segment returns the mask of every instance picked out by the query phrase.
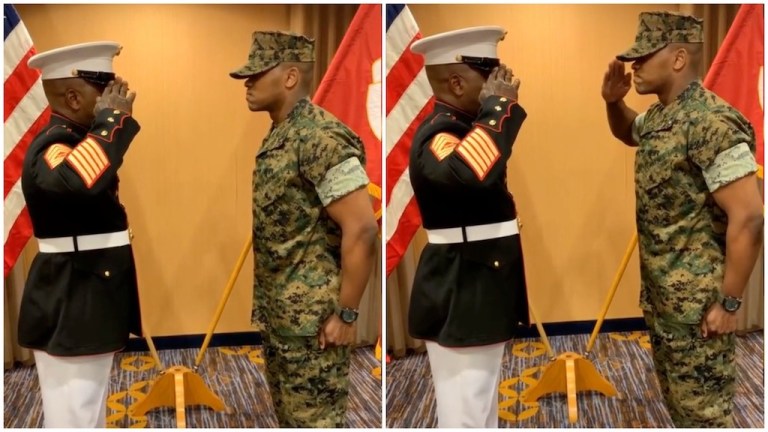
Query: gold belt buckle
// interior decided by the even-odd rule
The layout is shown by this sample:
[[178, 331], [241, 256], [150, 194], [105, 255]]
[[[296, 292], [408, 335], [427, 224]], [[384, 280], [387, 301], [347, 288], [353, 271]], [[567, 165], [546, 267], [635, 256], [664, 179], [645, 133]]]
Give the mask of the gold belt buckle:
[[132, 228], [128, 228], [129, 242], [133, 243], [132, 242], [134, 238], [134, 234], [133, 233]]

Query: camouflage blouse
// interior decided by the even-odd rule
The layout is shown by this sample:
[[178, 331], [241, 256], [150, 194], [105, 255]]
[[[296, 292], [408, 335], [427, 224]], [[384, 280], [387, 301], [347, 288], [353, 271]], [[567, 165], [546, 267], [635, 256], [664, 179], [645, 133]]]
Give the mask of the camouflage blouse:
[[703, 88], [700, 81], [694, 81], [668, 107], [657, 102], [646, 112], [638, 116], [633, 125], [633, 138], [639, 145], [635, 163], [636, 218], [639, 240], [641, 268], [641, 307], [668, 319], [687, 324], [699, 323], [708, 306], [720, 299], [725, 265], [725, 240], [727, 217], [714, 201], [712, 191], [756, 171], [754, 130], [744, 116], [713, 93]]
[[365, 157], [363, 143], [352, 131], [330, 114], [305, 98], [299, 101], [283, 122], [273, 125], [257, 154], [253, 178], [253, 242], [255, 258], [253, 308], [252, 320], [254, 324], [265, 324], [270, 331], [283, 335], [302, 336], [316, 335], [320, 324], [334, 311], [339, 298], [341, 258], [341, 229], [328, 215], [325, 206], [356, 190], [367, 186], [369, 181], [365, 171]]

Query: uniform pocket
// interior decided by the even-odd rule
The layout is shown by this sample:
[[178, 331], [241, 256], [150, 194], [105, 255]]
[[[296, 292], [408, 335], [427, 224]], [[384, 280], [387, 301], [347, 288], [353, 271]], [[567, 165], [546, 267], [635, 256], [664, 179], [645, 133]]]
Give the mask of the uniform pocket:
[[460, 271], [457, 276], [457, 290], [451, 299], [449, 324], [442, 334], [456, 341], [460, 345], [467, 345], [493, 343], [509, 339], [513, 336], [519, 323], [528, 322], [524, 267], [519, 235], [462, 244], [461, 254], [462, 258]]
[[270, 309], [266, 311], [270, 327], [274, 328], [276, 332], [284, 335], [303, 336], [317, 335], [319, 327], [333, 312], [338, 298], [340, 287], [340, 279], [334, 270], [315, 266], [305, 267], [300, 266], [294, 269], [294, 273], [287, 277], [280, 273], [273, 278], [270, 291], [265, 293], [265, 303]]
[[638, 185], [645, 190], [651, 190], [656, 188], [669, 180], [672, 176], [673, 172], [672, 167], [655, 167], [643, 170], [644, 171], [638, 173]]
[[106, 283], [119, 277], [131, 266], [132, 260], [130, 247], [125, 246], [121, 247], [77, 252], [73, 254], [73, 266], [77, 271], [89, 274], [101, 281]]
[[291, 176], [292, 156], [286, 153], [285, 145], [281, 145], [259, 153], [256, 158], [253, 179], [253, 192], [254, 204], [258, 207], [264, 208], [268, 207], [285, 193], [285, 187]]
[[670, 132], [671, 132], [675, 124], [675, 119], [668, 119], [660, 123], [655, 121], [655, 124], [646, 124], [641, 134], [640, 133], [640, 138], [644, 140], [651, 139], [657, 139]]
[[500, 271], [520, 260], [520, 248], [515, 246], [519, 245], [519, 236], [510, 236], [508, 237], [464, 243], [462, 248], [461, 255], [465, 260], [480, 264], [490, 269]]
[[254, 200], [256, 205], [261, 208], [267, 208], [285, 193], [284, 182], [276, 182], [272, 183], [261, 185], [254, 185]]
[[678, 141], [672, 129], [674, 124], [671, 120], [664, 123], [653, 125], [647, 125], [641, 136], [641, 140], [649, 144], [640, 148], [636, 156], [636, 176], [637, 186], [644, 190], [653, 189], [669, 180], [673, 173], [673, 164], [678, 157], [675, 150], [675, 146]]
[[133, 271], [133, 260], [130, 246], [120, 247], [72, 253], [72, 270], [60, 321], [63, 325], [61, 331], [62, 343], [73, 348], [92, 348], [105, 347], [111, 349], [119, 348], [127, 339], [130, 325], [130, 318], [137, 312], [136, 295], [136, 280]]

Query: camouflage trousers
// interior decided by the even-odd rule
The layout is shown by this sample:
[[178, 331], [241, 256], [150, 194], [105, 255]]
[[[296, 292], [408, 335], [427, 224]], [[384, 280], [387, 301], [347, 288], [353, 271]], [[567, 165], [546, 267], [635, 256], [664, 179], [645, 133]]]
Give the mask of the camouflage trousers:
[[733, 428], [732, 408], [735, 389], [735, 335], [731, 334], [705, 339], [701, 337], [700, 325], [683, 324], [646, 313], [645, 320], [649, 330], [656, 373], [667, 408], [675, 426], [686, 428]]
[[316, 336], [307, 337], [297, 336], [282, 336], [263, 332], [267, 382], [269, 386], [275, 412], [281, 428], [345, 428], [345, 416], [348, 398], [350, 351], [350, 347], [338, 347], [321, 350]]

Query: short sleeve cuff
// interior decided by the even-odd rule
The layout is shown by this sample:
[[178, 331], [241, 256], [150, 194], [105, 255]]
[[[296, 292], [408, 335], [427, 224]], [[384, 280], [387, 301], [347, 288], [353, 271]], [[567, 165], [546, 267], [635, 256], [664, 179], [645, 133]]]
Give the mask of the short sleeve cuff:
[[741, 143], [718, 154], [712, 164], [703, 171], [704, 178], [710, 192], [713, 192], [723, 186], [757, 171], [757, 166], [756, 161], [747, 143]]
[[369, 180], [365, 171], [357, 157], [350, 157], [327, 171], [322, 181], [316, 186], [316, 190], [323, 205], [327, 206], [333, 202], [360, 188], [368, 185]]
[[631, 132], [632, 140], [638, 145], [640, 141], [640, 132], [644, 125], [646, 112], [643, 112], [634, 119], [632, 123]]

